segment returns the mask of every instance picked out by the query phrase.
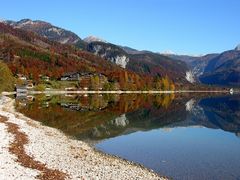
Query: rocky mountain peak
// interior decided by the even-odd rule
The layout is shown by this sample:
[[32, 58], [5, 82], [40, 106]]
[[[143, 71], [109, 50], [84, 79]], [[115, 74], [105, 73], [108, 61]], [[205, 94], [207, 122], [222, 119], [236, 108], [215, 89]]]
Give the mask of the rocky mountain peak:
[[236, 51], [240, 51], [240, 45], [239, 43], [235, 49]]
[[41, 36], [48, 38], [50, 40], [59, 42], [63, 44], [73, 44], [73, 45], [81, 41], [82, 41], [76, 34], [72, 32], [53, 25], [47, 22], [36, 20], [27, 19], [23, 19], [19, 21], [5, 21], [5, 24], [8, 24], [15, 28], [19, 28], [20, 29], [34, 32]]
[[20, 24], [23, 23], [29, 23], [34, 22], [30, 19], [23, 19], [17, 22]]
[[108, 42], [98, 37], [94, 36], [90, 36], [83, 39], [83, 40], [88, 43], [95, 42], [102, 42], [106, 43]]

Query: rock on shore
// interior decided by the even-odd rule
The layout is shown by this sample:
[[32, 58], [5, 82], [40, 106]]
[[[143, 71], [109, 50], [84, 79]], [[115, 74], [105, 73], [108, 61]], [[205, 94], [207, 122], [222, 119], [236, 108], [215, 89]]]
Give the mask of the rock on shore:
[[[84, 142], [72, 139], [66, 136], [62, 133], [59, 130], [43, 126], [39, 123], [28, 118], [19, 113], [15, 112], [14, 107], [14, 100], [13, 100], [4, 96], [0, 98], [0, 116], [6, 117], [8, 122], [17, 125], [20, 131], [27, 135], [28, 143], [24, 147], [25, 153], [34, 160], [43, 164], [49, 169], [56, 170], [65, 174], [66, 174], [66, 179], [138, 179], [167, 179], [162, 177], [161, 177], [152, 171], [139, 165], [133, 163], [125, 160], [98, 152]], [[41, 171], [34, 169], [21, 166], [21, 163], [17, 162], [17, 158], [8, 151], [9, 147], [14, 138], [14, 136], [8, 132], [4, 123], [0, 123], [0, 161], [1, 165], [0, 172], [0, 179], [33, 179], [38, 178], [41, 173]]]

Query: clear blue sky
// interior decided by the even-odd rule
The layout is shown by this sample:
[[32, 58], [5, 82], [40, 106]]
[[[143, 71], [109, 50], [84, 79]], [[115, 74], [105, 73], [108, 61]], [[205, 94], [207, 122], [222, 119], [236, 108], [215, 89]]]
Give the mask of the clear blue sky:
[[5, 0], [1, 2], [0, 13], [0, 19], [18, 20], [25, 18], [44, 20], [50, 22], [55, 25], [71, 30], [83, 38], [89, 35], [94, 35], [116, 44], [126, 45], [134, 48], [150, 50], [157, 52], [169, 50], [182, 54], [203, 54], [213, 52], [220, 52], [234, 48], [240, 41], [240, 0], [84, 0]]

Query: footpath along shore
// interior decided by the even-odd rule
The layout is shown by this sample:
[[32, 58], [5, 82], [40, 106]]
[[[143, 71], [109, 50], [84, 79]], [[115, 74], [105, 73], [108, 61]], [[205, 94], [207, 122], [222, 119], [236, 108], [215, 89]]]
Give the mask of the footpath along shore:
[[115, 157], [101, 153], [95, 150], [86, 143], [81, 141], [75, 140], [68, 137], [56, 129], [43, 126], [39, 123], [15, 111], [14, 104], [14, 100], [5, 96], [0, 96], [0, 179], [72, 179], [153, 179], [167, 179], [140, 165]]

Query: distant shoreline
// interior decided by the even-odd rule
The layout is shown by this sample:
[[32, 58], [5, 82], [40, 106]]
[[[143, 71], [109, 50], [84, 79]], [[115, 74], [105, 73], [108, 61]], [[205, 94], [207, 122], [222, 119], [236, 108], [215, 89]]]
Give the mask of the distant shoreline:
[[[230, 91], [226, 90], [186, 90], [168, 91], [130, 91], [74, 91], [56, 90], [50, 90], [48, 91], [27, 91], [27, 93], [18, 93], [21, 94], [28, 94], [32, 95], [39, 94], [165, 94], [182, 93], [229, 93], [230, 95]], [[2, 95], [12, 95], [17, 94], [17, 92], [2, 92]]]

